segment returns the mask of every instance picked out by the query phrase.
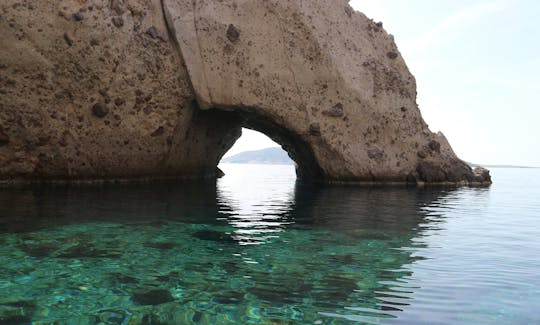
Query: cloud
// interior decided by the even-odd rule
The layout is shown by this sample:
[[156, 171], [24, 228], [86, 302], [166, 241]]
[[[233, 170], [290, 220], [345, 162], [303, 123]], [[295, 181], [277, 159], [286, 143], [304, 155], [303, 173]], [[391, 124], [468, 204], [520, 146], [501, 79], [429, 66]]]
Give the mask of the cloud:
[[404, 43], [403, 46], [404, 50], [409, 53], [420, 51], [438, 42], [446, 39], [443, 35], [454, 30], [464, 27], [473, 23], [480, 18], [491, 15], [495, 13], [500, 12], [507, 8], [510, 4], [512, 0], [499, 0], [495, 1], [483, 2], [469, 5], [442, 20], [424, 34], [410, 41]]

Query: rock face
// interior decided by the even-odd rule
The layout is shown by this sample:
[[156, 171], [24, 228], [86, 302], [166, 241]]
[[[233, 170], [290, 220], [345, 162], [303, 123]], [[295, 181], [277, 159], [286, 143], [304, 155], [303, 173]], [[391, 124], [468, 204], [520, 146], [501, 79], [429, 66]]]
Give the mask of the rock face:
[[229, 145], [239, 134], [240, 130], [232, 130], [223, 118], [208, 119], [206, 113], [198, 110], [184, 63], [174, 43], [169, 38], [160, 1], [19, 1], [5, 0], [0, 5], [0, 166], [0, 180], [41, 180], [54, 179], [81, 180], [171, 177], [213, 177], [220, 150], [213, 149]]
[[378, 24], [351, 9], [346, 0], [326, 1], [178, 0], [40, 1], [38, 5], [31, 1], [7, 0], [0, 5], [0, 179], [5, 182], [41, 180], [103, 180], [185, 177], [215, 177], [217, 163], [240, 135], [242, 126], [261, 131], [282, 145], [296, 162], [299, 176], [319, 181], [366, 183], [449, 183], [490, 184], [489, 172], [481, 169], [476, 173], [455, 155], [444, 136], [430, 132], [417, 107], [415, 79], [408, 70], [391, 36]]

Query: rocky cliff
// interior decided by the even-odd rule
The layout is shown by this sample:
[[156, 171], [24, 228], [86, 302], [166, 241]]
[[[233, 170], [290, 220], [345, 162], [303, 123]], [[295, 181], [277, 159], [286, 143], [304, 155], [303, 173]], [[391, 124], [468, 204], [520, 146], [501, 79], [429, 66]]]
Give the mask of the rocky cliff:
[[283, 146], [297, 163], [299, 176], [319, 181], [365, 183], [433, 183], [490, 184], [487, 170], [474, 171], [456, 156], [443, 135], [430, 132], [416, 104], [416, 85], [391, 36], [378, 24], [350, 8], [347, 1], [254, 0], [118, 0], [104, 1], [94, 0], [40, 1], [6, 0], [0, 6], [0, 177], [3, 182], [61, 180], [103, 180], [216, 177], [216, 164], [240, 135], [242, 126], [263, 132]]

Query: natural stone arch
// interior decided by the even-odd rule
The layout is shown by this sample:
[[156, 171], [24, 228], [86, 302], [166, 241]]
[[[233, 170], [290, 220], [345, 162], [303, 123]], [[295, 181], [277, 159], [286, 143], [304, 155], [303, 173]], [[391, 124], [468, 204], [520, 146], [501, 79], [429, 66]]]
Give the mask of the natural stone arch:
[[1, 6], [0, 41], [0, 183], [23, 181], [82, 181], [139, 180], [169, 178], [213, 178], [220, 158], [238, 137], [242, 125], [257, 129], [281, 142], [299, 164], [301, 176], [318, 181], [391, 184], [417, 183], [490, 184], [488, 171], [475, 172], [457, 157], [443, 135], [431, 133], [422, 118], [416, 102], [416, 85], [391, 36], [378, 24], [350, 8], [346, 0], [327, 1], [235, 0], [210, 1], [184, 0], [43, 1], [38, 4], [7, 0]]
[[241, 133], [238, 129], [245, 128], [255, 130], [267, 136], [282, 147], [295, 163], [297, 177], [305, 180], [318, 181], [322, 181], [326, 178], [324, 172], [319, 165], [318, 161], [312, 149], [311, 144], [307, 142], [299, 135], [294, 133], [278, 124], [270, 117], [256, 114], [251, 109], [241, 108], [230, 111], [225, 111], [217, 109], [213, 109], [206, 111], [209, 115], [216, 114], [230, 121], [234, 121], [230, 127], [230, 131], [229, 140], [225, 146], [221, 147], [218, 156], [217, 164], [221, 158], [232, 146], [236, 140], [240, 137]]
[[297, 177], [309, 180], [322, 180], [325, 178], [324, 171], [322, 170], [310, 144], [300, 136], [278, 125], [270, 118], [253, 115], [248, 111], [240, 112], [240, 114], [243, 118], [243, 127], [258, 131], [266, 135], [281, 146], [295, 163]]
[[245, 116], [262, 117], [272, 125], [263, 132], [272, 137], [272, 130], [285, 135], [280, 140], [303, 144], [294, 147], [305, 147], [308, 154], [296, 157], [309, 157], [308, 176], [314, 179], [333, 182], [380, 183], [480, 183], [489, 181], [489, 174], [475, 174], [467, 164], [458, 159], [443, 135], [432, 133], [422, 118], [416, 102], [416, 84], [399, 53], [391, 35], [387, 34], [380, 23], [376, 23], [350, 8], [347, 0], [331, 1], [288, 1], [270, 0], [261, 2], [248, 0], [230, 1], [192, 1], [164, 0], [164, 10], [169, 30], [185, 62], [196, 97], [201, 109], [239, 110]]

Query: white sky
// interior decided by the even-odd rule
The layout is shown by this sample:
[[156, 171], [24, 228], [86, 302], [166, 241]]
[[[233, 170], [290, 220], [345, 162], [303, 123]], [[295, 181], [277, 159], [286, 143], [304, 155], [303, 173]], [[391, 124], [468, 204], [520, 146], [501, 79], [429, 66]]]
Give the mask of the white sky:
[[[537, 125], [540, 121], [540, 18], [540, 0], [351, 0], [351, 6], [377, 21], [382, 21], [386, 30], [394, 35], [399, 49], [417, 80], [418, 88], [418, 101], [422, 114], [432, 131], [443, 131], [460, 158], [472, 162], [490, 164], [508, 164], [540, 166], [540, 147], [537, 143]], [[244, 134], [226, 156], [247, 150], [254, 150], [278, 145], [264, 136], [254, 131], [244, 129]]]
[[271, 147], [276, 147], [280, 146], [265, 135], [259, 132], [244, 128], [242, 130], [242, 136], [237, 141], [231, 149], [226, 153], [224, 157], [228, 157], [244, 151], [248, 151], [261, 149]]

